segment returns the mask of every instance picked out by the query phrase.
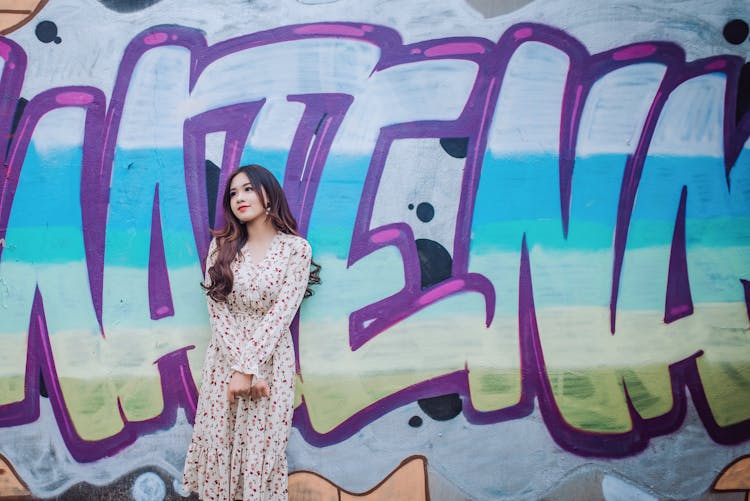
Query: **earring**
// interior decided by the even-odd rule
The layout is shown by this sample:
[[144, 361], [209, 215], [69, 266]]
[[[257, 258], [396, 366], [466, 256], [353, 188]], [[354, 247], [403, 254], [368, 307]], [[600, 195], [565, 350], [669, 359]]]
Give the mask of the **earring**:
[[270, 206], [266, 206], [265, 211], [265, 213], [267, 216], [270, 215]]

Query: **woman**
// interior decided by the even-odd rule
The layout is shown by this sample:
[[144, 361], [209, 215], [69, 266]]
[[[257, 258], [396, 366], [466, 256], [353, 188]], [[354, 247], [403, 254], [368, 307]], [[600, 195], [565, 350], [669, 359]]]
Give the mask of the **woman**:
[[206, 353], [192, 441], [188, 450], [184, 473], [184, 489], [198, 493], [201, 498], [214, 500], [287, 499], [287, 469], [286, 450], [293, 412], [295, 373], [294, 351], [289, 327], [303, 298], [312, 294], [307, 285], [318, 282], [318, 267], [310, 274], [311, 250], [309, 245], [296, 231], [297, 225], [279, 183], [269, 171], [257, 165], [242, 166], [232, 173], [227, 182], [223, 198], [225, 228], [215, 233], [207, 256], [205, 281], [202, 285], [206, 291], [212, 334]]

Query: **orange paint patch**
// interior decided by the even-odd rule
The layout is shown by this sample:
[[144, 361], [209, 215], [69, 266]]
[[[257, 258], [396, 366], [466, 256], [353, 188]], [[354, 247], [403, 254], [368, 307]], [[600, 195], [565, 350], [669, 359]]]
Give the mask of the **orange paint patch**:
[[27, 23], [36, 16], [41, 9], [45, 6], [48, 0], [0, 0], [0, 34], [4, 35], [13, 32]]
[[12, 498], [16, 499], [20, 498], [31, 497], [30, 493], [7, 460], [0, 454], [0, 500], [6, 498]]
[[321, 501], [387, 501], [396, 500], [429, 501], [429, 492], [427, 479], [426, 460], [423, 456], [411, 456], [405, 460], [381, 482], [368, 491], [358, 494], [344, 490], [328, 480], [315, 473], [305, 471], [292, 473], [289, 478], [289, 499], [313, 499]]
[[334, 484], [317, 474], [305, 471], [290, 473], [289, 480], [289, 500], [296, 500], [339, 501], [339, 490]]
[[742, 492], [746, 493], [745, 499], [750, 499], [750, 456], [742, 456], [731, 463], [719, 474], [714, 482], [713, 491], [727, 491]]

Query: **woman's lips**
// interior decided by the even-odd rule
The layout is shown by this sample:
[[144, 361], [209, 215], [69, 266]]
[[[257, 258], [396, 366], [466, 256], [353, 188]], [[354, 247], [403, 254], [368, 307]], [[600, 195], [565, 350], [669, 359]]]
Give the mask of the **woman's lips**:
[[240, 206], [239, 208], [238, 206], [238, 211], [242, 212], [243, 211], [250, 208], [248, 207], [250, 206]]

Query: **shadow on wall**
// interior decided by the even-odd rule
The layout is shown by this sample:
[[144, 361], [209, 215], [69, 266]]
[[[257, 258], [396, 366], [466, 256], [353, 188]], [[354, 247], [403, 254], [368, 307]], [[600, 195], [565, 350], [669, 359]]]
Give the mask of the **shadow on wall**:
[[119, 13], [127, 13], [134, 12], [145, 9], [157, 3], [162, 0], [100, 0], [100, 3], [105, 7]]
[[507, 14], [515, 11], [533, 2], [533, 0], [466, 0], [467, 4], [469, 5], [480, 13], [486, 18], [491, 18]]

